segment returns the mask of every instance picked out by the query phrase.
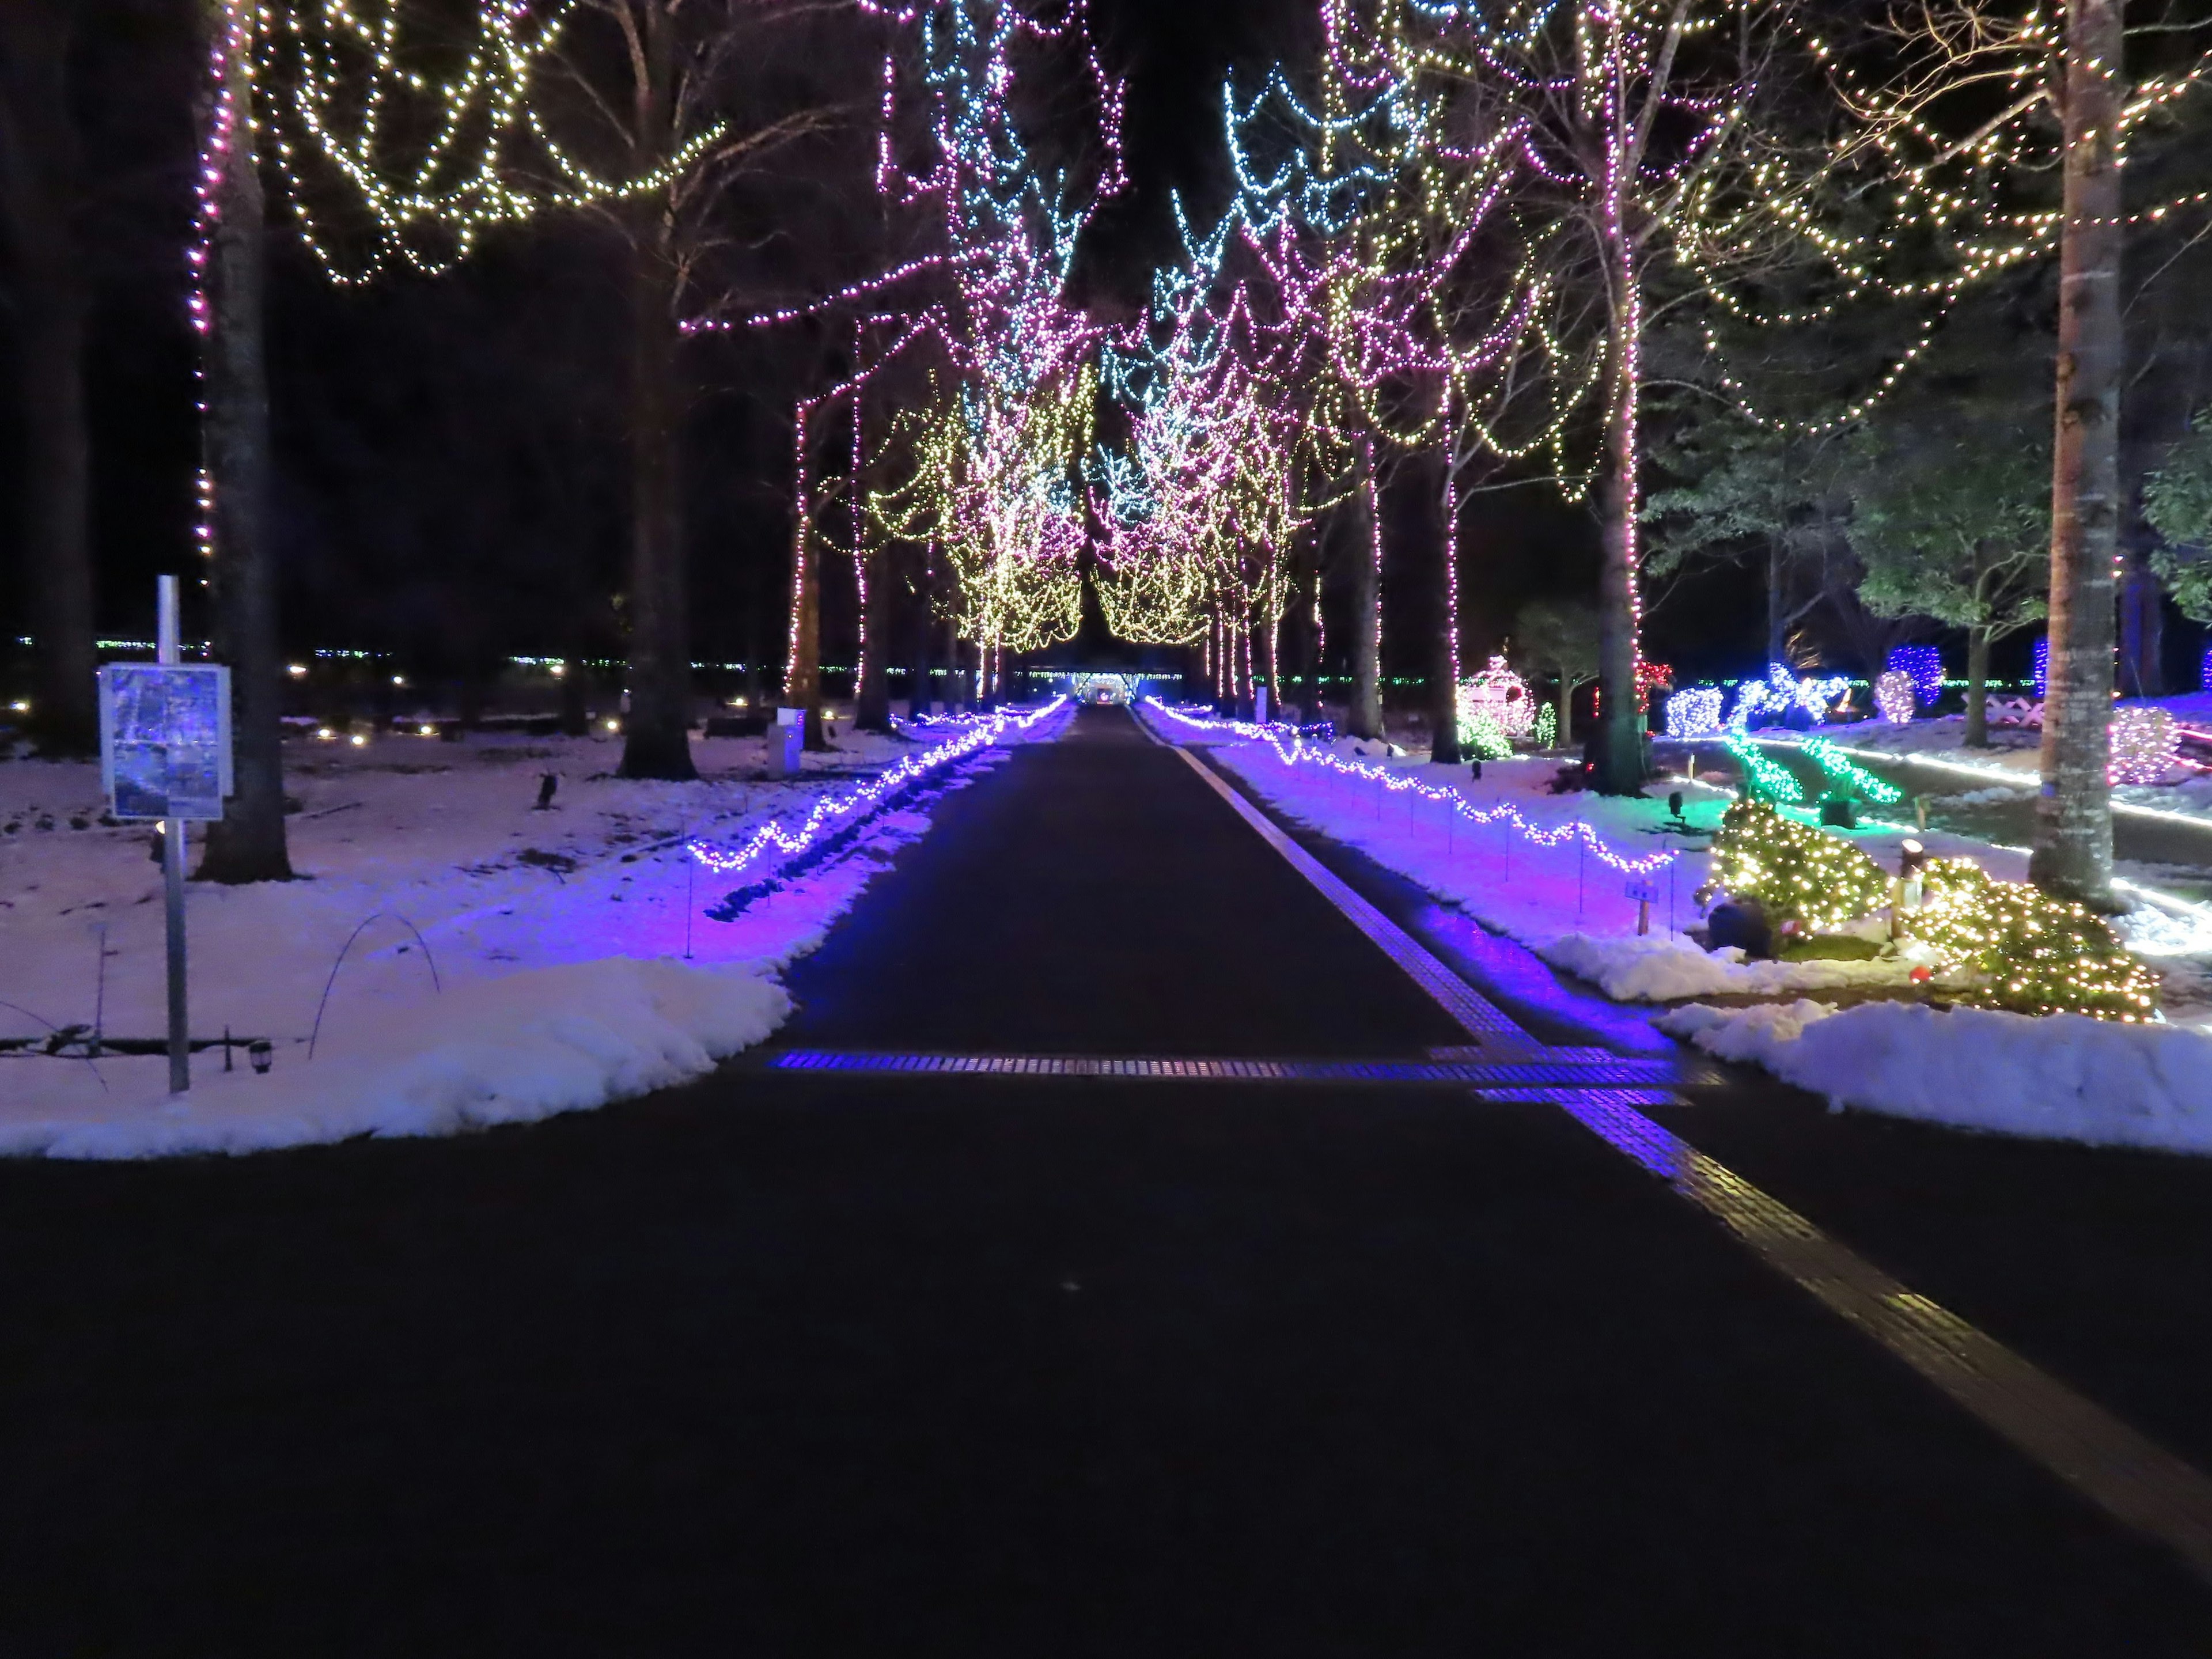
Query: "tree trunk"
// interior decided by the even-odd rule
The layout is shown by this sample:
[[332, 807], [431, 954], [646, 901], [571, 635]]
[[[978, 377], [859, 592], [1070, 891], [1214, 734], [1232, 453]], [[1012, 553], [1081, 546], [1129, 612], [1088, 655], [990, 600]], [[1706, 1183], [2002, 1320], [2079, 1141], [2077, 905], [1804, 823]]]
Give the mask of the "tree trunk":
[[1968, 633], [1967, 685], [1965, 700], [1966, 725], [1964, 742], [1966, 748], [1989, 749], [1986, 690], [1991, 643], [1986, 629], [1973, 627]]
[[818, 561], [814, 553], [811, 503], [806, 498], [803, 471], [800, 496], [794, 507], [793, 563], [790, 648], [781, 706], [804, 710], [805, 748], [820, 750], [829, 747], [820, 713], [819, 609]]
[[913, 638], [912, 677], [908, 702], [909, 718], [919, 718], [929, 714], [933, 705], [930, 678], [932, 666], [933, 622], [930, 608], [931, 573], [928, 550], [925, 549], [915, 597], [917, 610]]
[[78, 142], [69, 101], [67, 66], [75, 6], [55, 0], [23, 1], [0, 9], [0, 200], [13, 268], [21, 416], [27, 440], [22, 477], [22, 566], [29, 574], [37, 668], [31, 726], [42, 755], [89, 756], [98, 743], [94, 578], [88, 524], [89, 467], [83, 368], [84, 318], [88, 299], [72, 219], [80, 195]]
[[1575, 686], [1570, 676], [1564, 671], [1560, 673], [1556, 699], [1557, 729], [1556, 744], [1560, 749], [1571, 749], [1573, 738], [1573, 726], [1571, 707]]
[[620, 776], [686, 781], [697, 776], [690, 750], [691, 677], [680, 489], [681, 391], [677, 374], [680, 335], [675, 314], [679, 278], [665, 204], [651, 198], [635, 209], [630, 295], [632, 311], [630, 408], [632, 548], [629, 603], [629, 707]]
[[1433, 726], [1431, 755], [1432, 763], [1456, 766], [1463, 759], [1457, 736], [1457, 690], [1459, 674], [1456, 542], [1454, 522], [1455, 492], [1453, 475], [1445, 452], [1438, 451], [1432, 464], [1425, 460], [1421, 469], [1436, 514], [1438, 623], [1433, 645], [1430, 696]]
[[891, 617], [889, 560], [878, 552], [864, 555], [862, 568], [867, 585], [862, 607], [864, 635], [856, 678], [854, 728], [884, 733], [891, 732], [889, 678], [890, 657], [888, 649]]
[[1644, 782], [1643, 744], [1637, 695], [1638, 430], [1640, 353], [1635, 273], [1632, 258], [1617, 236], [1608, 242], [1620, 248], [1613, 280], [1621, 300], [1616, 325], [1606, 440], [1606, 474], [1601, 486], [1602, 556], [1600, 575], [1600, 708], [1593, 787], [1602, 794], [1634, 794]]
[[2117, 143], [2124, 46], [2122, 0], [2067, 0], [2064, 182], [2053, 490], [2049, 667], [2031, 879], [2045, 891], [2102, 909], [2114, 908], [2109, 756], [2114, 612], [2113, 567], [2118, 527], [2118, 420], [2124, 343], [2118, 287], [2124, 238], [2122, 183]]
[[283, 684], [274, 553], [268, 537], [270, 434], [264, 302], [264, 206], [250, 124], [252, 28], [240, 0], [210, 8], [210, 26], [224, 43], [226, 70], [213, 122], [229, 130], [216, 133], [215, 224], [208, 246], [204, 461], [210, 514], [215, 652], [232, 670], [234, 794], [206, 837], [198, 878], [231, 884], [290, 879], [284, 817], [281, 737]]
[[948, 694], [946, 704], [948, 713], [957, 713], [965, 706], [971, 706], [964, 680], [965, 672], [961, 656], [957, 617], [956, 614], [946, 618], [945, 628]]
[[2146, 548], [2139, 546], [2129, 550], [2126, 559], [2126, 574], [2120, 603], [2122, 636], [2119, 663], [2124, 695], [2140, 697], [2155, 697], [2166, 695], [2163, 672], [2163, 612], [2160, 585], [2148, 564]]
[[1355, 538], [1351, 554], [1353, 571], [1351, 649], [1352, 684], [1346, 711], [1346, 731], [1352, 736], [1370, 739], [1381, 738], [1384, 733], [1380, 668], [1382, 621], [1381, 526], [1371, 445], [1363, 444], [1358, 477], [1348, 509]]
[[1778, 535], [1768, 538], [1766, 663], [1771, 664], [1786, 662], [1785, 595], [1783, 588], [1786, 565], [1782, 539]]
[[1306, 724], [1318, 725], [1327, 720], [1323, 687], [1325, 643], [1320, 614], [1322, 544], [1317, 532], [1313, 540], [1313, 563], [1299, 636], [1304, 656], [1304, 703]]

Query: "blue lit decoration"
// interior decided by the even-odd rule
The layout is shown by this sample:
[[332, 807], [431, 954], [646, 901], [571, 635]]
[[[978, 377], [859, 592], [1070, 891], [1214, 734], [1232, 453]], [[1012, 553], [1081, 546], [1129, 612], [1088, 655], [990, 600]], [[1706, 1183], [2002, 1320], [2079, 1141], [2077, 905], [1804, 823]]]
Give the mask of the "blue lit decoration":
[[1924, 644], [1911, 644], [1894, 647], [1887, 656], [1887, 667], [1908, 675], [1922, 708], [1932, 708], [1940, 697], [1943, 688], [1944, 669], [1941, 651], [1936, 646]]
[[2212, 647], [2208, 647], [2200, 662], [2200, 689], [2206, 691], [2212, 691]]
[[1665, 702], [1665, 726], [1668, 735], [1680, 738], [1710, 735], [1722, 727], [1725, 694], [1719, 687], [1692, 687], [1671, 694]]
[[1851, 684], [1847, 677], [1797, 677], [1784, 664], [1770, 664], [1765, 681], [1747, 680], [1738, 683], [1738, 697], [1727, 723], [1735, 730], [1747, 730], [1756, 726], [1784, 723], [1793, 709], [1803, 711], [1813, 724], [1825, 724], [1829, 708], [1848, 691]]
[[2046, 698], [2050, 647], [2048, 636], [2043, 636], [2035, 641], [2033, 654], [2033, 685], [2035, 697], [2039, 700]]

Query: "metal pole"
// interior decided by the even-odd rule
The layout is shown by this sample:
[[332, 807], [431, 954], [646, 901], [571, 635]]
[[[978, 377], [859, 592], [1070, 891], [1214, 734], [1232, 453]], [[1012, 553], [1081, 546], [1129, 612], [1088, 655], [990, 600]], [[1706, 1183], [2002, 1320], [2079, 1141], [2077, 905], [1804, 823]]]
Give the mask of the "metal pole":
[[[169, 1087], [172, 1095], [188, 1094], [191, 1086], [187, 992], [186, 935], [185, 907], [185, 821], [172, 817], [164, 821], [163, 842], [167, 950]], [[175, 665], [180, 661], [178, 577], [167, 574], [157, 577], [157, 662], [163, 666]]]

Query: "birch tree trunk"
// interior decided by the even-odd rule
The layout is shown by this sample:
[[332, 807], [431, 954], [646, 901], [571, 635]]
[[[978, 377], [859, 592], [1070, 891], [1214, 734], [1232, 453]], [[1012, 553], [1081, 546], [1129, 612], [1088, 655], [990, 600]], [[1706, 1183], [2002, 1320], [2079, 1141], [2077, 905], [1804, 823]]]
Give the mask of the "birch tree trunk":
[[1600, 575], [1600, 706], [1592, 785], [1601, 794], [1633, 794], [1644, 781], [1636, 683], [1637, 609], [1635, 595], [1638, 495], [1638, 421], [1640, 339], [1635, 319], [1633, 260], [1624, 246], [1613, 277], [1623, 300], [1617, 307], [1606, 444], [1606, 475], [1601, 487], [1602, 557]]
[[94, 582], [88, 520], [89, 466], [83, 367], [85, 315], [89, 299], [73, 219], [80, 198], [78, 142], [69, 100], [68, 63], [75, 7], [61, 0], [22, 0], [0, 9], [0, 206], [12, 270], [21, 417], [26, 438], [22, 479], [22, 563], [27, 574], [37, 655], [31, 726], [42, 755], [87, 756], [98, 745]]
[[2122, 0], [2067, 0], [2063, 209], [2053, 487], [2049, 666], [2031, 879], [2047, 892], [2101, 909], [2114, 908], [2109, 752], [2114, 633], [2114, 566], [2118, 526], [2118, 421], [2124, 344], [2118, 289], [2124, 234], [2122, 182], [2117, 140], [2124, 46]]
[[283, 684], [275, 558], [268, 537], [270, 424], [265, 349], [264, 201], [252, 128], [252, 27], [236, 15], [245, 0], [210, 5], [207, 25], [225, 44], [223, 94], [210, 118], [229, 128], [214, 137], [219, 170], [214, 184], [216, 220], [208, 249], [209, 325], [204, 342], [204, 467], [211, 506], [214, 654], [232, 667], [234, 793], [207, 836], [198, 878], [230, 884], [291, 879], [284, 819], [281, 734]]

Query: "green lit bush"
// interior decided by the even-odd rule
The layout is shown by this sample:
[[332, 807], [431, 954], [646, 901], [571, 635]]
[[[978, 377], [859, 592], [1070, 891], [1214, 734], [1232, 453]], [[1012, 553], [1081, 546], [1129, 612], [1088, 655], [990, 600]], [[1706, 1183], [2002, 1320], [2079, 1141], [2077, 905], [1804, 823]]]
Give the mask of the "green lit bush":
[[2143, 1021], [2156, 1014], [2160, 980], [2149, 968], [2128, 952], [2107, 923], [2084, 908], [2048, 897], [2029, 885], [1996, 880], [1967, 860], [1931, 860], [1924, 872], [1923, 905], [1909, 917], [1911, 931], [1954, 964], [1974, 971], [1981, 982], [1960, 994], [1960, 1000], [2029, 1014], [2074, 1012], [2110, 1020]]
[[1729, 894], [1758, 901], [1772, 925], [1793, 920], [1814, 932], [1829, 930], [1873, 912], [1888, 902], [1892, 878], [1875, 860], [1850, 842], [1785, 817], [1765, 801], [1745, 800], [1729, 805], [1711, 849], [1712, 881]]

